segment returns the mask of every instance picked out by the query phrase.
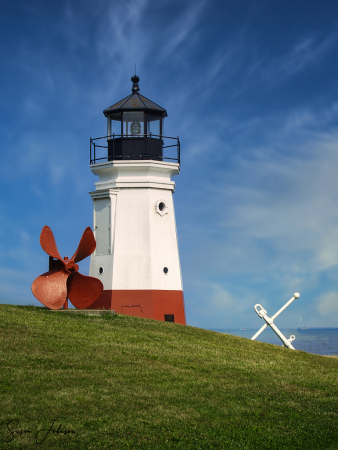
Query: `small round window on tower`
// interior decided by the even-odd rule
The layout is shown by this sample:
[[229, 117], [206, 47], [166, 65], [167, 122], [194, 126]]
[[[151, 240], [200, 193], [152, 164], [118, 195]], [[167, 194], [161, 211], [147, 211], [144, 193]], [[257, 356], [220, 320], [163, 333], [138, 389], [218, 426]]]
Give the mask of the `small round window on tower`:
[[168, 207], [165, 201], [161, 199], [157, 201], [155, 207], [155, 211], [162, 217], [167, 214], [168, 214]]
[[165, 268], [164, 266], [163, 271], [166, 275], [168, 272], [168, 268], [166, 267]]
[[103, 274], [104, 270], [105, 269], [101, 266], [98, 270], [98, 274], [101, 275]]

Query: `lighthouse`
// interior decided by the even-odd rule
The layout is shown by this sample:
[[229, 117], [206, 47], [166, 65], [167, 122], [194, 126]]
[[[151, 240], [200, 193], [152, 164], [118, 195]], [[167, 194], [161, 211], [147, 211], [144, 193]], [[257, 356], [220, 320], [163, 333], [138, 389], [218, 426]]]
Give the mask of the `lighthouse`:
[[180, 138], [164, 136], [164, 120], [167, 115], [166, 110], [139, 93], [139, 77], [132, 76], [132, 93], [103, 111], [107, 121], [107, 136], [90, 140], [90, 169], [98, 178], [95, 184], [95, 191], [89, 193], [93, 201], [94, 229], [96, 248], [91, 256], [90, 267], [90, 276], [97, 277], [102, 281], [104, 288], [103, 292], [90, 308], [115, 310], [117, 313], [185, 324], [185, 315], [182, 282], [173, 198], [176, 183], [171, 179], [180, 172]]

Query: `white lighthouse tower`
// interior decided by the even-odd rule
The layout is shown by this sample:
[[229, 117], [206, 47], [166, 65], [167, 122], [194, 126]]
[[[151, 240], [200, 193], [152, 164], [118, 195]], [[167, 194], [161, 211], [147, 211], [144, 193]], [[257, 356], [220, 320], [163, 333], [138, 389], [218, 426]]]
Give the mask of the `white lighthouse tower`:
[[99, 278], [104, 286], [104, 292], [90, 308], [112, 309], [119, 313], [185, 324], [185, 315], [181, 274], [173, 199], [175, 184], [171, 177], [180, 173], [180, 146], [178, 138], [170, 138], [163, 135], [163, 120], [167, 115], [166, 110], [139, 94], [138, 78], [135, 74], [132, 78], [132, 94], [103, 111], [108, 121], [108, 137], [91, 139], [90, 169], [100, 179], [95, 183], [96, 191], [90, 192], [94, 206], [94, 233], [96, 241], [96, 249], [91, 257], [90, 268], [90, 276]]

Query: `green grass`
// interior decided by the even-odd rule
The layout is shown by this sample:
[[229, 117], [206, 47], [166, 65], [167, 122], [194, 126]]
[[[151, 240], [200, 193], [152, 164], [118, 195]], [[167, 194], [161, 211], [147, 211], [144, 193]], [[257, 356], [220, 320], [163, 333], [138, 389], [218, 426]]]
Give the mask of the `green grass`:
[[[50, 312], [43, 308], [0, 305], [1, 373], [0, 448], [107, 449], [270, 449], [338, 449], [338, 360], [297, 351], [192, 327], [119, 315], [115, 316], [89, 316]], [[38, 433], [38, 441], [48, 434], [41, 444], [36, 443], [36, 431], [49, 429], [54, 420], [53, 430], [74, 432], [66, 434], [46, 431]], [[28, 430], [20, 434], [10, 434], [8, 427], [14, 430]]]

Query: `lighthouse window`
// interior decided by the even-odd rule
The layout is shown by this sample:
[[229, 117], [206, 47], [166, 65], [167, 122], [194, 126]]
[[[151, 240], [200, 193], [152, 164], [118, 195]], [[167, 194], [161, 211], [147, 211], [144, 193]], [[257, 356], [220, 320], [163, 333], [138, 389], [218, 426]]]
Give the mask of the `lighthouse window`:
[[166, 267], [165, 268], [164, 266], [163, 271], [166, 275], [168, 272], [168, 268]]
[[161, 132], [161, 128], [162, 118], [148, 114], [146, 117], [147, 119], [147, 133], [149, 136], [151, 132], [151, 135], [157, 138], [162, 134]]
[[99, 275], [102, 275], [104, 271], [104, 268], [101, 266], [98, 270]]
[[110, 139], [110, 138], [113, 134], [118, 136], [121, 135], [121, 113], [114, 113], [116, 114], [111, 114], [108, 119], [108, 139]]
[[123, 115], [123, 135], [131, 137], [135, 137], [139, 136], [144, 135], [144, 113], [142, 112], [137, 111], [135, 112], [124, 112]]
[[168, 214], [168, 209], [167, 205], [164, 200], [158, 200], [156, 203], [155, 208], [156, 212], [162, 217], [167, 214]]

